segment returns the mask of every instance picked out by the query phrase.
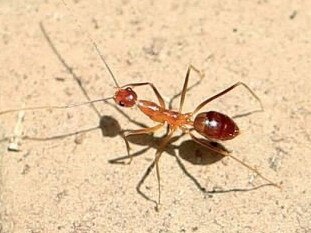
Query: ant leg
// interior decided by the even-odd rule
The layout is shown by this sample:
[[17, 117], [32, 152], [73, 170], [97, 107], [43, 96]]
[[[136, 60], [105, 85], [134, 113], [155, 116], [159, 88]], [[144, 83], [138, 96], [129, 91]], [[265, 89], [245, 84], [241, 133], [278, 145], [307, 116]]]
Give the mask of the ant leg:
[[141, 187], [144, 183], [146, 179], [150, 174], [153, 168], [154, 168], [155, 162], [154, 160], [148, 167], [147, 169], [141, 178], [136, 187], [136, 191], [145, 199], [148, 201], [150, 201], [154, 203], [155, 203], [156, 207], [155, 205], [156, 211], [158, 205], [156, 201], [152, 199], [144, 193], [141, 189]]
[[159, 148], [158, 148], [156, 153], [154, 163], [155, 161], [156, 168], [156, 172], [158, 184], [158, 204], [160, 204], [161, 193], [160, 184], [160, 179], [159, 164], [159, 160], [164, 149], [169, 142], [172, 137], [172, 136], [175, 131], [175, 129], [172, 129], [163, 139], [160, 144]]
[[[177, 98], [182, 95], [182, 91], [180, 91], [180, 92], [174, 95], [170, 100], [168, 105], [169, 109], [172, 109], [173, 107], [173, 101]], [[204, 76], [204, 75], [201, 71], [202, 76], [200, 76], [201, 78], [195, 82], [195, 83], [188, 87], [187, 86], [186, 92], [190, 91], [191, 89], [200, 84]]]
[[192, 70], [193, 70], [199, 75], [200, 79], [198, 82], [199, 82], [203, 79], [204, 75], [204, 74], [192, 65], [188, 65], [190, 66], [188, 67], [184, 83], [183, 88], [181, 94], [180, 104], [179, 108], [179, 112], [183, 111], [182, 110], [182, 109], [184, 102], [186, 93], [188, 89], [188, 83], [191, 69]]
[[[114, 159], [108, 160], [109, 163], [114, 164], [126, 164], [122, 161], [130, 158], [129, 157], [128, 155], [120, 157]], [[145, 148], [144, 148], [141, 150], [134, 153], [130, 155], [130, 157], [134, 157], [132, 158], [142, 155], [140, 154], [145, 154], [145, 152], [146, 152], [153, 147], [149, 146]]]
[[130, 151], [130, 147], [129, 143], [127, 139], [127, 137], [134, 135], [145, 134], [149, 134], [154, 132], [161, 128], [165, 124], [161, 123], [153, 127], [141, 129], [135, 130], [129, 130], [123, 131], [122, 135], [125, 142], [128, 156], [130, 160], [129, 160], [128, 164], [130, 164], [132, 162], [133, 156], [131, 156]]
[[187, 170], [185, 166], [182, 162], [180, 158], [175, 154], [174, 156], [177, 162], [177, 163], [181, 169], [186, 175], [186, 176], [190, 178], [191, 180], [197, 187], [201, 192], [206, 193], [206, 190], [192, 174]]
[[194, 141], [199, 144], [213, 151], [214, 152], [215, 152], [225, 157], [228, 156], [229, 156], [229, 151], [225, 148], [216, 147], [208, 143], [208, 142], [212, 143], [212, 141], [207, 141], [209, 140], [205, 139], [204, 140], [195, 136], [190, 132], [189, 133], [189, 134]]
[[[219, 147], [218, 148], [209, 144], [205, 139], [204, 141], [199, 138], [195, 137], [192, 133], [189, 132], [190, 135], [193, 140], [203, 146], [216, 152], [217, 153], [221, 154], [219, 155], [227, 156], [233, 159], [242, 165], [255, 173], [259, 176], [264, 180], [268, 182], [272, 185], [277, 187], [277, 188], [281, 189], [281, 186], [273, 182], [265, 177], [259, 172], [254, 168], [244, 162], [236, 157], [232, 155], [227, 151], [226, 150]], [[212, 143], [212, 141], [209, 142]]]
[[135, 83], [127, 84], [121, 87], [121, 88], [130, 87], [144, 86], [149, 85], [153, 90], [158, 100], [161, 107], [165, 108], [165, 103], [162, 97], [156, 87], [151, 83], [147, 82], [142, 82], [144, 83]]
[[253, 92], [251, 88], [246, 85], [246, 84], [242, 82], [238, 82], [233, 85], [217, 94], [207, 99], [197, 106], [195, 110], [192, 113], [193, 116], [196, 113], [203, 107], [208, 103], [221, 96], [227, 93], [233, 89], [241, 85], [245, 87], [251, 94], [259, 103], [261, 108], [261, 110], [263, 110], [263, 106], [261, 101], [257, 95]]

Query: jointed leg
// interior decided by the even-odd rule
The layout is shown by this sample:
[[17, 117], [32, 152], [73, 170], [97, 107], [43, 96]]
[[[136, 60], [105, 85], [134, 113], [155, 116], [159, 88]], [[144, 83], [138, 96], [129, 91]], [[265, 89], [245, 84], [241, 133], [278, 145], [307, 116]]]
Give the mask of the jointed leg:
[[241, 85], [245, 87], [251, 94], [259, 103], [261, 107], [262, 110], [263, 108], [263, 106], [260, 99], [259, 98], [251, 89], [251, 88], [246, 85], [246, 84], [242, 82], [238, 82], [233, 85], [217, 94], [207, 99], [197, 106], [197, 107], [192, 113], [193, 116], [196, 113], [203, 107], [208, 103], [221, 96], [227, 93], [237, 87]]
[[187, 170], [185, 166], [176, 154], [174, 154], [174, 158], [175, 157], [177, 162], [179, 166], [186, 175], [187, 176], [188, 176], [197, 187], [198, 189], [204, 193], [206, 193], [206, 190], [193, 175], [192, 176], [188, 170]]
[[205, 75], [192, 65], [189, 65], [186, 75], [183, 87], [181, 94], [181, 99], [180, 101], [179, 112], [183, 111], [182, 110], [182, 108], [184, 103], [185, 97], [187, 91], [188, 83], [191, 69], [192, 70], [193, 70], [200, 76], [200, 80], [202, 80], [204, 76]]
[[162, 127], [163, 127], [163, 123], [162, 123], [153, 127], [141, 129], [135, 130], [128, 130], [123, 132], [123, 138], [125, 142], [128, 156], [130, 160], [129, 160], [128, 164], [130, 164], [131, 163], [133, 158], [130, 154], [130, 147], [129, 143], [127, 139], [127, 137], [134, 135], [144, 134], [148, 134], [152, 133], [156, 131]]
[[149, 85], [153, 90], [158, 100], [161, 107], [165, 108], [165, 103], [162, 97], [156, 87], [151, 83], [147, 82], [142, 82], [144, 83], [135, 83], [127, 84], [121, 87], [122, 88], [129, 87], [133, 87], [142, 86]]
[[273, 182], [265, 177], [259, 172], [254, 168], [244, 162], [236, 157], [232, 155], [228, 152], [220, 148], [213, 147], [212, 145], [205, 142], [196, 137], [191, 133], [189, 133], [192, 139], [196, 142], [203, 146], [216, 152], [224, 156], [227, 156], [233, 159], [241, 164], [245, 167], [252, 171], [262, 178], [264, 180], [268, 182], [272, 185], [277, 187], [281, 189], [281, 187], [277, 184]]
[[190, 132], [189, 133], [189, 134], [194, 141], [199, 144], [225, 157], [225, 156], [229, 156], [229, 151], [224, 148], [217, 147], [213, 146], [212, 145], [207, 143], [206, 138], [205, 140], [201, 140], [201, 139], [195, 136]]
[[[168, 106], [169, 109], [172, 109], [173, 107], [173, 102], [174, 100], [182, 95], [182, 89], [181, 91], [173, 96], [170, 100]], [[204, 75], [202, 73], [202, 77], [194, 83], [192, 85], [188, 86], [185, 92], [188, 92], [189, 91], [196, 86], [200, 84], [202, 80]]]
[[161, 143], [156, 153], [155, 158], [156, 172], [158, 183], [158, 204], [160, 204], [161, 193], [160, 184], [160, 179], [159, 164], [158, 164], [162, 153], [166, 146], [169, 142], [172, 137], [172, 136], [175, 131], [176, 130], [171, 130], [161, 142]]
[[109, 163], [114, 164], [126, 164], [122, 161], [128, 159], [131, 157], [133, 157], [133, 158], [141, 155], [144, 154], [151, 148], [153, 147], [149, 146], [145, 148], [142, 148], [144, 149], [138, 151], [134, 153], [129, 156], [128, 155], [120, 157], [114, 159], [108, 160]]
[[136, 187], [136, 191], [144, 198], [148, 201], [152, 201], [151, 202], [155, 203], [156, 211], [158, 206], [158, 205], [156, 201], [147, 196], [141, 189], [141, 187], [145, 181], [146, 179], [147, 178], [154, 167], [155, 163], [155, 161], [153, 161], [148, 167], [147, 169], [140, 180]]

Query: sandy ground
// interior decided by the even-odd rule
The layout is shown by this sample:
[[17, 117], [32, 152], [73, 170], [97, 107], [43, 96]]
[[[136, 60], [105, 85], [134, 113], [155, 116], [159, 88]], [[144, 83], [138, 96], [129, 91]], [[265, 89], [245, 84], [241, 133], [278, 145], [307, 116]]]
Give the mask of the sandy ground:
[[[154, 203], [146, 199], [135, 190], [154, 158], [155, 149], [163, 131], [151, 137], [137, 137], [131, 140], [133, 153], [138, 153], [131, 165], [113, 164], [108, 161], [126, 155], [125, 145], [118, 133], [120, 129], [138, 129], [140, 122], [150, 126], [155, 124], [135, 109], [118, 110], [110, 105], [99, 103], [95, 105], [102, 117], [102, 129], [48, 141], [21, 140], [20, 152], [8, 152], [5, 137], [13, 136], [18, 117], [17, 112], [0, 116], [1, 151], [1, 232], [257, 232], [311, 232], [311, 185], [310, 132], [311, 110], [310, 105], [311, 1], [274, 0], [240, 1], [133, 1], [129, 0], [105, 1], [78, 0], [68, 3], [74, 17], [60, 1], [0, 1], [0, 62], [0, 110], [30, 106], [71, 104], [86, 101], [84, 94], [73, 76], [57, 56], [38, 24], [42, 22], [47, 34], [59, 53], [75, 73], [91, 99], [111, 96], [114, 92], [112, 80], [93, 48], [87, 33], [96, 41], [120, 83], [149, 81], [156, 85], [167, 102], [181, 90], [188, 64], [192, 64], [205, 72], [205, 80], [188, 93], [184, 110], [191, 111], [203, 100], [238, 81], [246, 82], [263, 101], [264, 111], [235, 119], [243, 134], [225, 144], [236, 156], [255, 167], [276, 183], [282, 183], [283, 191], [271, 186], [256, 187], [267, 183], [231, 159], [218, 157], [191, 142], [187, 136], [172, 143], [163, 154], [160, 161], [162, 196], [162, 204], [159, 212], [154, 211]], [[22, 126], [24, 135], [41, 138], [66, 134], [98, 126], [101, 118], [92, 107], [82, 106], [65, 110], [27, 111]], [[207, 106], [205, 110], [216, 110], [234, 116], [259, 109], [259, 104], [241, 87]], [[154, 169], [141, 184], [141, 191], [153, 200], [157, 198], [157, 184]], [[141, 98], [155, 100], [153, 93], [147, 88], [139, 88], [138, 93]], [[198, 77], [192, 73], [190, 83], [195, 83]], [[179, 106], [176, 98], [173, 106]]]

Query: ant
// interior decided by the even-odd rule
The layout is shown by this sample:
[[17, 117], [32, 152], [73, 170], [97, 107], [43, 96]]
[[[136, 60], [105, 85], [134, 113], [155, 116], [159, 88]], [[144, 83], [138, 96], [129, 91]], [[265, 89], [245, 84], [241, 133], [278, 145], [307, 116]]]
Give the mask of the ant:
[[[238, 82], [220, 92], [213, 96], [206, 99], [201, 103], [191, 112], [183, 113], [183, 107], [187, 91], [191, 71], [196, 72], [202, 81], [204, 76], [203, 72], [191, 65], [188, 67], [180, 96], [180, 100], [179, 107], [177, 111], [167, 108], [164, 100], [160, 93], [153, 83], [148, 82], [132, 83], [120, 86], [114, 75], [93, 39], [89, 36], [94, 47], [97, 53], [110, 74], [110, 76], [115, 86], [116, 90], [112, 97], [88, 101], [81, 103], [63, 106], [50, 106], [28, 107], [17, 109], [13, 109], [1, 111], [0, 115], [23, 110], [56, 109], [64, 109], [97, 102], [106, 102], [113, 99], [116, 104], [123, 108], [131, 108], [136, 107], [145, 115], [155, 122], [155, 126], [140, 129], [123, 131], [123, 138], [125, 142], [127, 153], [129, 159], [128, 164], [132, 162], [133, 157], [130, 152], [130, 145], [128, 139], [129, 136], [144, 134], [152, 134], [167, 125], [167, 133], [161, 140], [156, 152], [154, 162], [156, 169], [156, 173], [158, 188], [158, 194], [157, 207], [161, 201], [161, 191], [159, 162], [162, 154], [166, 147], [170, 142], [174, 134], [177, 130], [181, 130], [183, 134], [189, 135], [193, 141], [210, 150], [224, 157], [230, 157], [259, 176], [270, 184], [281, 189], [280, 185], [273, 182], [268, 179], [255, 169], [230, 153], [220, 142], [233, 139], [239, 135], [239, 128], [232, 118], [222, 113], [215, 111], [206, 111], [200, 112], [201, 109], [214, 100], [228, 93], [234, 89], [240, 86], [244, 87], [259, 103], [263, 110], [263, 106], [259, 98], [252, 90], [249, 86], [242, 82]], [[158, 103], [146, 100], [140, 99], [134, 89], [138, 87], [144, 87], [148, 86], [156, 96]], [[197, 137], [193, 132], [199, 133], [202, 137]], [[42, 24], [40, 24], [42, 30], [44, 31]]]
[[[239, 129], [236, 123], [228, 116], [217, 111], [199, 112], [202, 108], [212, 101], [224, 95], [239, 86], [245, 87], [256, 100], [262, 105], [260, 100], [256, 94], [243, 82], [238, 82], [226, 89], [200, 103], [192, 112], [182, 114], [182, 110], [188, 86], [188, 83], [191, 71], [195, 71], [203, 80], [204, 74], [192, 65], [188, 67], [184, 83], [181, 94], [180, 102], [178, 111], [166, 108], [164, 100], [154, 84], [148, 82], [136, 83], [132, 83], [120, 86], [107, 63], [98, 48], [96, 43], [92, 43], [95, 49], [106, 66], [117, 89], [113, 97], [89, 101], [77, 104], [62, 106], [49, 106], [29, 107], [18, 109], [13, 109], [0, 112], [0, 115], [23, 110], [56, 109], [70, 108], [86, 104], [90, 104], [96, 102], [104, 102], [113, 99], [117, 105], [123, 108], [129, 108], [136, 107], [144, 114], [157, 123], [155, 126], [141, 129], [124, 131], [123, 136], [126, 146], [127, 152], [129, 159], [128, 164], [132, 163], [132, 157], [130, 151], [130, 146], [127, 138], [133, 135], [146, 134], [151, 134], [167, 125], [168, 129], [166, 136], [162, 139], [156, 152], [154, 161], [155, 165], [158, 184], [158, 200], [157, 204], [160, 204], [161, 194], [159, 163], [160, 158], [166, 146], [168, 145], [174, 134], [178, 129], [187, 134], [197, 143], [223, 156], [227, 156], [235, 160], [255, 173], [263, 179], [267, 181], [272, 185], [281, 188], [278, 184], [273, 183], [254, 168], [244, 162], [231, 154], [225, 147], [219, 146], [216, 143], [232, 139], [239, 135]], [[146, 100], [139, 99], [137, 94], [134, 89], [141, 86], [149, 86], [158, 99], [158, 103]], [[204, 137], [200, 138], [193, 134], [193, 130]]]

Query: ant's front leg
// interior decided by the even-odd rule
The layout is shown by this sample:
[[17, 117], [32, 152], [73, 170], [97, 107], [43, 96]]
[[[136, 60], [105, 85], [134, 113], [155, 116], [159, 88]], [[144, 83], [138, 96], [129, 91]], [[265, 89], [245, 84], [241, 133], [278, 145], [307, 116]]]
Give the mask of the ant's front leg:
[[162, 96], [161, 95], [155, 86], [151, 83], [147, 82], [142, 82], [144, 83], [135, 83], [127, 84], [121, 87], [121, 88], [130, 87], [144, 86], [148, 85], [149, 86], [151, 87], [155, 94], [158, 100], [161, 107], [164, 108], [165, 108], [165, 103]]
[[127, 164], [130, 164], [132, 162], [133, 156], [131, 156], [130, 151], [130, 147], [129, 143], [127, 139], [127, 137], [135, 135], [144, 134], [149, 134], [154, 132], [160, 129], [164, 124], [162, 123], [157, 125], [156, 126], [142, 129], [134, 130], [127, 130], [122, 132], [122, 135], [125, 142], [128, 156], [130, 160], [129, 161]]

